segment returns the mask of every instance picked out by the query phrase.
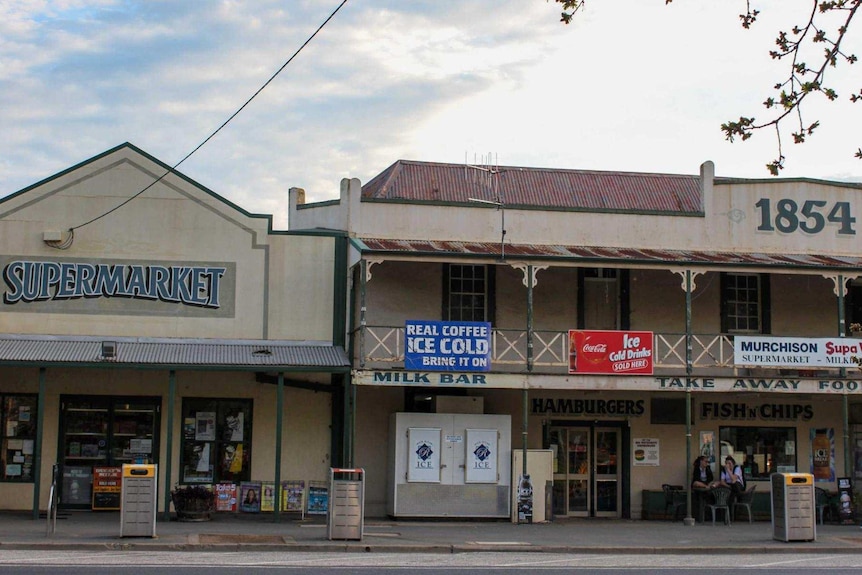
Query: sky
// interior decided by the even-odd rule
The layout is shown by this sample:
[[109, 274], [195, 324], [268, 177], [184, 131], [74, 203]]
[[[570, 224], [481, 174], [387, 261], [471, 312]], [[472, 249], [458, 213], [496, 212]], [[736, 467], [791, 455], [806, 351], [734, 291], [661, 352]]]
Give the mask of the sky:
[[[746, 0], [591, 0], [568, 27], [559, 21], [559, 4], [543, 0], [348, 0], [333, 19], [238, 116], [177, 170], [251, 213], [273, 214], [274, 229], [287, 229], [287, 189], [303, 187], [310, 202], [337, 198], [341, 178], [358, 178], [365, 183], [399, 159], [439, 162], [697, 175], [701, 162], [712, 160], [720, 177], [771, 178], [764, 166], [778, 155], [774, 132], [762, 131], [746, 142], [727, 143], [719, 125], [744, 115], [767, 119], [762, 103], [787, 73], [787, 65], [769, 58], [777, 31], [805, 22], [812, 0], [749, 0], [761, 13], [752, 30], [743, 30], [738, 19]], [[167, 164], [175, 165], [240, 108], [290, 57], [338, 6], [341, 0], [4, 0], [0, 5], [0, 197], [13, 193], [127, 141]], [[849, 103], [849, 95], [862, 87], [857, 66], [839, 66], [826, 80], [840, 95], [836, 103], [814, 97], [803, 109], [806, 124], [819, 119], [821, 126], [805, 145], [793, 145], [788, 131], [783, 138], [786, 167], [781, 176], [862, 182], [862, 161], [852, 156], [861, 145], [862, 105]], [[859, 49], [862, 23], [846, 39], [848, 52]]]

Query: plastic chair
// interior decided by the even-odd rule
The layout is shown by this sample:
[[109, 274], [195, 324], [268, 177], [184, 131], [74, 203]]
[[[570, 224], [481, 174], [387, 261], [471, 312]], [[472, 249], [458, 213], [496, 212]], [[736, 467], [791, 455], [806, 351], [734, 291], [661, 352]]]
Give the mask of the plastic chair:
[[824, 522], [824, 512], [828, 510], [831, 518], [831, 509], [829, 500], [830, 496], [828, 492], [824, 489], [819, 487], [815, 487], [815, 505], [821, 526]]
[[753, 502], [754, 495], [757, 485], [755, 484], [743, 493], [739, 493], [733, 505], [733, 511], [734, 519], [738, 518], [736, 510], [737, 505], [747, 510], [750, 524], [753, 518], [752, 515], [752, 510], [751, 506]]
[[713, 499], [712, 503], [707, 504], [711, 512], [712, 522], [713, 526], [715, 523], [716, 511], [720, 510], [724, 510], [724, 516], [725, 524], [729, 526], [731, 524], [730, 519], [730, 515], [729, 500], [732, 492], [730, 487], [715, 487], [711, 492]]
[[682, 487], [668, 484], [663, 484], [662, 487], [665, 497], [665, 511], [666, 515], [670, 510], [672, 520], [676, 520], [679, 511], [685, 508], [686, 504], [686, 500], [680, 500], [678, 496], [683, 493]]

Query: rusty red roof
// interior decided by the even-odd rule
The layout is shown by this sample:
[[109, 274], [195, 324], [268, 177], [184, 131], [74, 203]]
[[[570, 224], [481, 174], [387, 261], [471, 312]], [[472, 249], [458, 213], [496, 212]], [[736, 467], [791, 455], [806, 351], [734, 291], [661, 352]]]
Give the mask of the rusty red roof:
[[364, 185], [361, 196], [366, 200], [461, 203], [476, 199], [502, 202], [508, 207], [531, 207], [601, 211], [617, 211], [700, 214], [703, 210], [699, 176], [685, 175], [591, 171], [498, 166], [490, 167], [399, 160]]
[[[708, 251], [643, 249], [613, 247], [514, 244], [505, 243], [505, 257], [529, 260], [570, 260], [582, 263], [630, 263], [676, 265], [698, 265], [721, 266], [806, 268], [862, 271], [862, 257], [849, 256], [777, 253], [743, 253]], [[501, 257], [501, 244], [497, 243], [360, 238], [354, 241], [364, 254], [376, 254], [469, 257]]]

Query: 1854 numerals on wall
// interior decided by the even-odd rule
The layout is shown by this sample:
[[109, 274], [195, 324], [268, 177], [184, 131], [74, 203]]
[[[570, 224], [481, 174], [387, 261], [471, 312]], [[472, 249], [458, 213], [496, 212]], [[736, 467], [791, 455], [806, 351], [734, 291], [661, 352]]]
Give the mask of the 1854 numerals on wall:
[[836, 202], [830, 206], [827, 201], [817, 200], [806, 200], [800, 208], [796, 201], [789, 199], [781, 199], [776, 202], [773, 214], [771, 199], [762, 198], [754, 205], [760, 212], [760, 223], [757, 228], [758, 231], [778, 231], [784, 233], [792, 233], [798, 230], [811, 234], [817, 234], [823, 231], [827, 224], [835, 224], [839, 226], [837, 233], [845, 235], [856, 235], [854, 225], [857, 219], [852, 216], [849, 202]]

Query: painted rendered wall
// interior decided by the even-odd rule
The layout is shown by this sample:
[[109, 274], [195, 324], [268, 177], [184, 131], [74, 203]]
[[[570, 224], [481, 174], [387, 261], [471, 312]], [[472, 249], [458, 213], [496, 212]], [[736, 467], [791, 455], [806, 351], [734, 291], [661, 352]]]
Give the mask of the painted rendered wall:
[[129, 313], [120, 298], [98, 298], [86, 301], [87, 313], [64, 313], [64, 303], [53, 301], [50, 314], [46, 304], [21, 302], [4, 308], [3, 333], [84, 334], [128, 336], [258, 339], [273, 338], [332, 341], [334, 255], [334, 239], [327, 236], [268, 235], [269, 218], [251, 216], [180, 177], [169, 176], [117, 210], [75, 231], [73, 243], [65, 250], [52, 249], [42, 241], [44, 231], [64, 232], [112, 210], [148, 185], [164, 170], [130, 148], [121, 149], [0, 203], [0, 257], [4, 262], [23, 258], [64, 262], [183, 265], [187, 263], [228, 264], [231, 280], [222, 279], [224, 300], [230, 299], [234, 309], [228, 318], [215, 313], [189, 317], [184, 307], [152, 301], [152, 313]]
[[323, 236], [292, 236], [270, 236], [270, 265], [268, 329], [268, 339], [332, 341], [333, 333], [335, 272], [335, 238]]
[[[43, 430], [42, 477], [40, 497], [41, 509], [47, 505], [52, 465], [57, 459], [60, 395], [105, 395], [158, 396], [162, 398], [159, 437], [159, 509], [162, 509], [162, 495], [166, 479], [163, 475], [167, 458], [167, 414], [168, 372], [154, 371], [58, 369], [48, 369], [46, 381], [47, 388]], [[275, 456], [276, 390], [274, 385], [254, 382], [252, 373], [177, 372], [177, 400], [174, 413], [174, 448], [172, 472], [168, 485], [175, 486], [180, 478], [179, 462], [182, 433], [182, 401], [184, 397], [249, 398], [253, 400], [252, 457], [251, 480], [273, 480]], [[329, 394], [285, 387], [283, 448], [281, 479], [327, 480], [330, 463], [330, 421], [331, 398]], [[27, 510], [32, 508], [33, 483], [0, 483], [0, 510]], [[10, 368], [3, 371], [0, 385], [6, 393], [38, 393], [38, 370]]]
[[365, 497], [366, 517], [382, 517], [386, 516], [387, 492], [388, 447], [387, 440], [389, 433], [389, 414], [404, 410], [404, 390], [400, 388], [379, 389], [375, 388], [357, 388], [355, 465], [365, 469], [366, 474]]
[[[700, 431], [714, 431], [717, 445], [720, 426], [796, 427], [797, 472], [810, 472], [811, 443], [808, 434], [812, 428], [835, 428], [835, 459], [838, 470], [843, 466], [844, 451], [840, 428], [841, 398], [812, 398], [789, 394], [766, 396], [751, 395], [728, 398], [727, 394], [695, 393], [695, 422], [693, 426], [692, 462], [696, 456]], [[688, 485], [690, 472], [685, 463], [685, 425], [650, 425], [650, 397], [658, 395], [668, 397], [667, 392], [650, 394], [617, 392], [613, 399], [645, 400], [645, 411], [642, 416], [629, 418], [630, 438], [658, 438], [660, 445], [660, 466], [631, 466], [630, 498], [632, 518], [641, 518], [642, 490], [660, 490], [663, 483]], [[358, 418], [357, 455], [358, 465], [365, 467], [368, 474], [366, 489], [366, 515], [371, 518], [385, 515], [385, 474], [388, 446], [381, 439], [386, 437], [388, 415], [402, 409], [400, 398], [401, 390], [367, 387], [359, 389], [360, 414]], [[815, 415], [810, 421], [704, 420], [699, 418], [698, 406], [705, 401], [741, 401], [752, 407], [767, 404], [811, 404]], [[485, 392], [471, 394], [483, 397], [486, 413], [512, 415], [512, 450], [522, 448], [522, 393], [516, 390], [490, 390]], [[528, 448], [542, 448], [543, 423], [550, 420], [591, 421], [596, 417], [575, 417], [563, 415], [535, 415], [529, 415]], [[603, 396], [598, 392], [541, 392], [531, 391], [529, 397], [594, 399]], [[835, 489], [835, 484], [817, 482], [818, 486]], [[766, 482], [758, 481], [758, 489], [768, 490]], [[621, 418], [605, 417], [601, 421], [619, 421]]]

